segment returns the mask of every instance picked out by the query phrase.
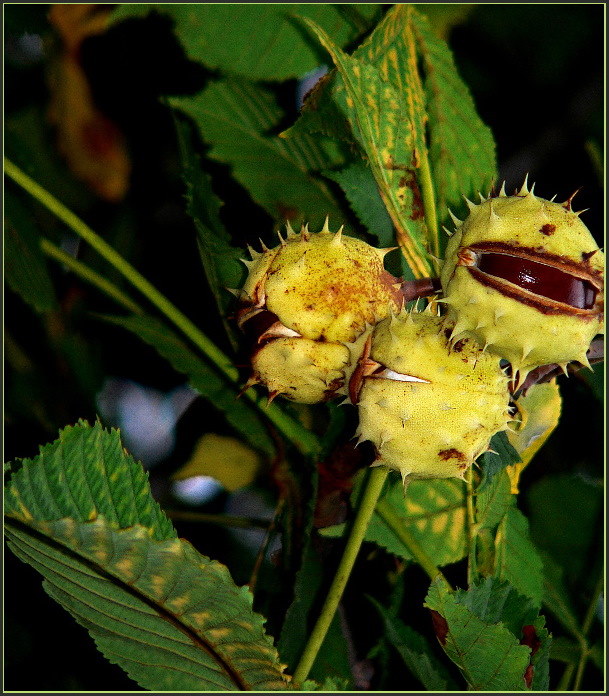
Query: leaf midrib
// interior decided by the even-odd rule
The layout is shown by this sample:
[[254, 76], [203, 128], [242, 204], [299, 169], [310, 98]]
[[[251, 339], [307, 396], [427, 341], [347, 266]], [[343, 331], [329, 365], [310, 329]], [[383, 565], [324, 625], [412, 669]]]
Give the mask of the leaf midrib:
[[[119, 586], [123, 590], [148, 605], [160, 616], [186, 635], [193, 643], [205, 652], [223, 669], [239, 690], [249, 690], [248, 686], [243, 680], [237, 670], [213, 648], [214, 647], [193, 629], [181, 622], [179, 618], [166, 608], [159, 604], [142, 592], [106, 569], [94, 561], [80, 554], [69, 546], [18, 520], [9, 516], [5, 523], [5, 529], [8, 533], [12, 526], [14, 535], [31, 548], [28, 537], [33, 536], [43, 543], [52, 546], [68, 557], [82, 564], [103, 578]], [[35, 549], [36, 553], [45, 556], [43, 551]], [[52, 571], [58, 575], [57, 570]]]

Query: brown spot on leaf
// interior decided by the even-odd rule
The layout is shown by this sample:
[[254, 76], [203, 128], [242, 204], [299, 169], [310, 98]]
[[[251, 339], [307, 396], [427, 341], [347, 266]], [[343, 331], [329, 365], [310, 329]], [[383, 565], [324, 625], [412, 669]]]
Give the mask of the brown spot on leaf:
[[529, 664], [526, 669], [524, 674], [524, 678], [527, 688], [530, 688], [531, 686], [534, 672], [534, 668], [532, 664]]
[[556, 225], [548, 223], [546, 223], [541, 227], [539, 231], [543, 234], [547, 236], [549, 236], [553, 235], [556, 229]]
[[445, 618], [438, 612], [434, 610], [431, 610], [431, 615], [434, 631], [441, 645], [445, 645], [447, 636], [449, 629], [448, 624]]

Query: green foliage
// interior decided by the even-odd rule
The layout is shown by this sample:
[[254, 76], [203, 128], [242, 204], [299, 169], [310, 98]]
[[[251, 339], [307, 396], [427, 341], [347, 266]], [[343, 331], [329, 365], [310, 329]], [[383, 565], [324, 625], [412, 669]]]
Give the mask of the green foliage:
[[11, 550], [45, 576], [45, 590], [86, 627], [107, 659], [122, 666], [133, 679], [148, 690], [192, 690], [279, 689], [288, 688], [270, 638], [264, 634], [262, 617], [251, 612], [252, 597], [246, 588], [236, 588], [226, 567], [199, 554], [188, 542], [178, 539], [173, 527], [151, 495], [145, 472], [122, 448], [117, 431], [105, 432], [99, 423], [91, 427], [84, 422], [64, 430], [56, 442], [42, 448], [39, 457], [10, 465], [11, 477], [5, 492], [5, 513], [9, 519], [6, 530]]
[[38, 312], [48, 311], [57, 308], [57, 301], [44, 257], [39, 244], [40, 238], [27, 209], [23, 204], [11, 191], [7, 191], [4, 208], [4, 243], [6, 280], [10, 287]]
[[[286, 219], [296, 223], [309, 222], [313, 229], [320, 229], [326, 214], [333, 220], [341, 220], [341, 215], [326, 185], [310, 174], [340, 163], [334, 148], [328, 149], [320, 139], [304, 134], [293, 140], [282, 139], [271, 133], [277, 126], [282, 113], [271, 91], [255, 83], [240, 77], [229, 77], [212, 83], [201, 93], [193, 97], [171, 99], [172, 106], [190, 116], [198, 127], [202, 140], [212, 146], [208, 156], [231, 166], [233, 175], [249, 192], [253, 199], [267, 210], [273, 219], [282, 224]], [[260, 234], [253, 230], [250, 240], [257, 240]]]
[[[364, 537], [405, 560], [413, 560], [412, 543], [416, 544], [435, 565], [441, 566], [461, 560], [466, 553], [465, 518], [465, 495], [463, 482], [455, 480], [412, 481], [405, 494], [401, 481], [396, 477], [390, 477]], [[345, 530], [345, 524], [321, 530], [324, 536], [341, 536]], [[359, 495], [359, 488], [355, 488], [352, 498], [355, 502]]]
[[[466, 80], [496, 135], [508, 186], [520, 185], [524, 161], [543, 196], [567, 194], [584, 183], [582, 208], [599, 208], [585, 172], [585, 142], [602, 142], [602, 107], [589, 111], [592, 91], [571, 88], [581, 74], [597, 80], [582, 56], [590, 49], [584, 16], [601, 26], [601, 6], [566, 6], [558, 12], [523, 6], [328, 4], [192, 4], [6, 6], [6, 170], [5, 237], [7, 296], [8, 459], [30, 451], [61, 424], [95, 418], [102, 379], [119, 374], [164, 392], [165, 406], [186, 380], [201, 396], [172, 432], [178, 442], [173, 454], [148, 472], [123, 448], [118, 431], [79, 421], [32, 457], [5, 464], [6, 539], [11, 552], [42, 575], [44, 590], [88, 631], [101, 653], [147, 691], [340, 690], [368, 689], [450, 691], [586, 690], [599, 684], [603, 652], [597, 607], [602, 588], [598, 531], [603, 511], [600, 465], [572, 433], [601, 414], [603, 367], [561, 384], [566, 406], [574, 393], [576, 416], [563, 409], [562, 421], [519, 480], [519, 499], [510, 467], [520, 459], [504, 432], [496, 435], [467, 480], [414, 480], [406, 490], [391, 472], [365, 530], [357, 525], [373, 480], [382, 488], [381, 468], [364, 475], [374, 456], [370, 443], [351, 447], [356, 410], [333, 403], [310, 406], [277, 401], [270, 405], [256, 387], [240, 394], [249, 366], [248, 352], [233, 320], [237, 302], [228, 291], [243, 284], [245, 244], [276, 246], [276, 232], [287, 221], [319, 230], [328, 214], [331, 227], [396, 250], [386, 258], [386, 269], [405, 280], [436, 275], [451, 211], [463, 218], [465, 203], [499, 183], [493, 135], [476, 110]], [[62, 654], [33, 648], [49, 623], [17, 561], [5, 577], [14, 584], [5, 597], [11, 652], [27, 656], [10, 667], [12, 685], [27, 689], [38, 674], [52, 690], [106, 688], [101, 668], [85, 683], [74, 676], [85, 641], [68, 642], [59, 629], [53, 637]], [[262, 460], [256, 479], [245, 490], [223, 492], [206, 504], [177, 503], [173, 479], [193, 445], [225, 425]], [[132, 174], [127, 197], [111, 201], [89, 188], [74, 162], [101, 162], [118, 144]], [[517, 36], [520, 52], [501, 64], [506, 37]], [[343, 582], [338, 613], [326, 609], [337, 578]], [[49, 105], [65, 107], [69, 98], [80, 107], [48, 121]], [[343, 548], [354, 552], [355, 567], [336, 571]], [[313, 640], [319, 616], [332, 617], [326, 637]], [[561, 148], [542, 167], [550, 131]], [[262, 535], [259, 505], [275, 514]], [[309, 680], [300, 656], [314, 646]], [[455, 25], [459, 28], [454, 57], [447, 41]], [[66, 669], [65, 683], [52, 683], [56, 666]], [[311, 89], [312, 72], [330, 71]], [[58, 92], [48, 75], [66, 76]], [[575, 80], [561, 84], [571, 61]], [[552, 641], [541, 609], [551, 615]], [[544, 79], [524, 92], [534, 73]], [[595, 156], [594, 182], [603, 179]], [[319, 531], [322, 518], [336, 523]]]
[[518, 691], [526, 690], [524, 676], [530, 659], [530, 649], [523, 645], [519, 641], [503, 623], [484, 620], [466, 604], [466, 598], [477, 593], [475, 587], [467, 592], [453, 593], [446, 586], [445, 581], [439, 579], [431, 585], [425, 602], [426, 606], [440, 615], [444, 621], [436, 620], [436, 633], [447, 654], [460, 669], [471, 690], [478, 691], [491, 691], [495, 690]]
[[300, 76], [316, 67], [320, 60], [320, 50], [302, 31], [299, 20], [303, 17], [310, 18], [333, 34], [337, 43], [342, 46], [354, 40], [378, 13], [379, 5], [365, 4], [349, 7], [350, 12], [343, 12], [337, 4], [294, 4], [233, 5], [141, 4], [120, 6], [114, 13], [114, 22], [135, 16], [144, 16], [152, 11], [166, 13], [175, 23], [175, 32], [190, 59], [200, 62], [211, 68], [244, 75], [258, 80], [283, 80]]
[[383, 619], [383, 626], [387, 640], [393, 645], [408, 668], [428, 691], [449, 691], [455, 689], [455, 685], [444, 665], [436, 659], [427, 640], [421, 635], [405, 624], [398, 618], [391, 615], [382, 605], [371, 598], [371, 600]]

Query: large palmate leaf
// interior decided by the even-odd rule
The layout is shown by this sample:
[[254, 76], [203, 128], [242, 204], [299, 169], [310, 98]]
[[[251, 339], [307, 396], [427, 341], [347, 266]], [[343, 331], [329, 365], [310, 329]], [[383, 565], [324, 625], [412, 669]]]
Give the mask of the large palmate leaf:
[[42, 448], [38, 457], [9, 464], [10, 477], [5, 492], [6, 533], [11, 550], [45, 576], [45, 590], [87, 628], [106, 657], [123, 668], [142, 687], [153, 691], [174, 690], [272, 690], [289, 688], [270, 638], [264, 634], [263, 618], [252, 611], [252, 596], [246, 588], [237, 588], [224, 566], [201, 555], [189, 543], [177, 538], [174, 529], [150, 494], [147, 478], [140, 466], [123, 450], [117, 431], [104, 431], [99, 423], [91, 427], [83, 422], [65, 429], [57, 441]]
[[106, 320], [123, 327], [134, 333], [151, 346], [163, 357], [169, 361], [173, 368], [187, 376], [191, 386], [195, 389], [215, 407], [223, 413], [230, 424], [255, 448], [270, 455], [275, 451], [273, 443], [261, 418], [254, 408], [245, 400], [236, 398], [235, 392], [228, 388], [225, 380], [202, 360], [161, 321], [151, 316], [134, 316], [127, 317], [111, 316], [102, 317]]
[[33, 223], [30, 210], [26, 208], [17, 196], [7, 188], [4, 209], [4, 266], [6, 280], [10, 287], [38, 312], [42, 312], [57, 308], [57, 300], [40, 245], [40, 237]]
[[323, 59], [323, 55], [301, 28], [297, 17], [309, 17], [333, 35], [337, 44], [342, 46], [352, 41], [373, 22], [380, 11], [380, 6], [373, 4], [349, 5], [349, 12], [342, 11], [341, 5], [325, 4], [228, 4], [177, 3], [173, 4], [123, 4], [114, 13], [114, 22], [133, 16], [144, 16], [152, 11], [164, 13], [173, 19], [175, 32], [190, 59], [200, 62], [211, 68], [248, 75], [251, 79], [282, 80], [299, 77], [318, 66]]
[[[170, 104], [191, 117], [197, 126], [203, 141], [212, 145], [208, 156], [231, 166], [233, 175], [249, 192], [253, 199], [267, 210], [274, 219], [282, 223], [287, 219], [295, 223], [310, 222], [313, 229], [320, 228], [327, 214], [333, 220], [340, 220], [342, 215], [325, 183], [309, 174], [341, 163], [341, 159], [334, 147], [329, 153], [321, 138], [305, 134], [288, 141], [269, 134], [283, 116], [271, 91], [245, 79], [231, 77], [212, 83], [201, 93], [193, 97], [173, 98]], [[252, 238], [257, 239], [260, 233], [252, 230]]]
[[[318, 35], [331, 54], [337, 69], [319, 84], [305, 104], [301, 118], [285, 135], [291, 136], [303, 132], [322, 132], [338, 138], [350, 138], [358, 143], [369, 161], [384, 202], [396, 228], [398, 239], [415, 275], [424, 272], [427, 259], [416, 261], [411, 255], [428, 246], [436, 256], [444, 245], [430, 207], [434, 197], [438, 220], [446, 221], [448, 205], [460, 209], [462, 195], [473, 196], [478, 190], [487, 191], [496, 175], [495, 149], [491, 132], [479, 119], [467, 88], [457, 73], [449, 47], [430, 30], [426, 18], [404, 3], [390, 9], [371, 35], [350, 58], [337, 49], [322, 31], [317, 30]], [[426, 230], [421, 216], [423, 203], [429, 208], [424, 211], [434, 229]]]
[[[458, 561], [466, 555], [466, 523], [464, 482], [455, 479], [415, 480], [410, 484], [406, 496], [401, 481], [397, 478], [390, 478], [375, 510], [364, 538], [386, 548], [389, 552], [408, 560], [417, 558], [412, 549], [413, 543], [420, 547], [429, 559], [438, 567]], [[345, 524], [323, 529], [322, 534], [329, 536], [338, 536], [345, 532]], [[359, 493], [359, 486], [355, 486], [352, 498], [355, 502]], [[357, 482], [361, 485], [363, 478]]]
[[450, 591], [443, 579], [439, 578], [431, 584], [425, 605], [438, 614], [434, 622], [439, 640], [447, 654], [459, 668], [473, 691], [523, 691], [527, 689], [525, 674], [530, 662], [531, 651], [529, 647], [522, 644], [507, 627], [500, 622], [488, 621], [483, 620], [463, 602], [463, 596]]
[[[390, 68], [390, 61], [365, 62], [342, 52], [319, 27], [311, 25], [324, 46], [329, 52], [343, 82], [337, 86], [333, 96], [339, 108], [349, 122], [353, 136], [369, 163], [384, 203], [396, 229], [398, 241], [415, 277], [430, 275], [430, 266], [426, 258], [426, 231], [422, 195], [416, 173], [422, 157], [426, 157], [424, 138], [424, 109], [422, 99], [422, 88], [416, 72], [403, 74]], [[389, 70], [395, 81], [388, 78]], [[413, 44], [405, 47], [408, 52]]]

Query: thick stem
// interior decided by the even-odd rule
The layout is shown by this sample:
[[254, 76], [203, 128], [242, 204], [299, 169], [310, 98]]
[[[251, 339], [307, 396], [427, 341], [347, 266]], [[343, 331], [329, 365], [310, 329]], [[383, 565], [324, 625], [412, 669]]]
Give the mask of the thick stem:
[[476, 547], [476, 541], [477, 533], [474, 502], [473, 468], [469, 467], [466, 476], [466, 501], [467, 517], [468, 543], [469, 552], [468, 553], [468, 584], [470, 587], [476, 579], [478, 574], [477, 568]]
[[335, 614], [354, 565], [371, 518], [387, 477], [389, 470], [385, 467], [376, 467], [371, 469], [366, 486], [339, 565], [327, 595], [322, 611], [312, 632], [293, 676], [296, 685], [301, 685], [306, 679], [321, 647]]
[[[86, 241], [102, 256], [108, 261], [166, 317], [183, 332], [232, 384], [239, 385], [239, 374], [229, 358], [179, 310], [130, 264], [87, 225], [52, 195], [34, 181], [9, 160], [5, 158], [4, 162], [6, 174], [44, 206], [52, 212], [80, 237]], [[314, 455], [321, 449], [317, 437], [274, 405], [267, 405], [265, 400], [249, 389], [244, 396], [256, 405], [261, 412], [304, 454]]]
[[60, 262], [82, 279], [95, 287], [129, 311], [140, 315], [144, 313], [143, 309], [136, 303], [125, 293], [104, 277], [60, 248], [55, 245], [47, 239], [43, 238], [40, 241], [40, 246], [43, 252], [48, 256]]
[[425, 219], [429, 237], [431, 241], [431, 247], [434, 258], [432, 259], [434, 267], [437, 272], [439, 263], [438, 257], [440, 252], [439, 241], [439, 236], [435, 196], [431, 171], [427, 150], [426, 149], [421, 158], [419, 171], [420, 177], [419, 177], [425, 214]]

